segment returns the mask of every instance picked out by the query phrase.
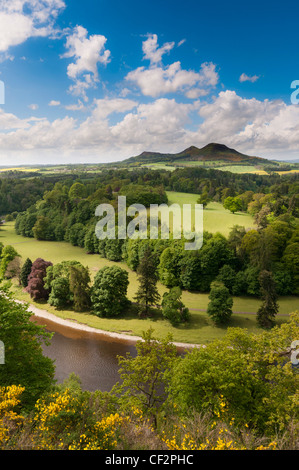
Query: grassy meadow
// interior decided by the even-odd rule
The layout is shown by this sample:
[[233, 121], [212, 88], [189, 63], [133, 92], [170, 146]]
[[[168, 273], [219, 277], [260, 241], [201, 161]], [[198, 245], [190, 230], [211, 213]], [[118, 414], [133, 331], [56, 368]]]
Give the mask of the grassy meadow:
[[[227, 236], [234, 225], [239, 225], [243, 226], [247, 229], [255, 227], [254, 220], [250, 215], [243, 212], [239, 212], [232, 214], [229, 210], [225, 209], [221, 203], [211, 202], [206, 207], [203, 212], [203, 229], [211, 233], [219, 232], [226, 236]], [[185, 193], [168, 191], [167, 193], [169, 205], [175, 203], [182, 205], [185, 204], [195, 204], [199, 196], [200, 195]]]
[[[182, 297], [185, 304], [191, 311], [191, 320], [189, 324], [180, 326], [176, 328], [172, 327], [169, 322], [163, 319], [160, 313], [156, 313], [152, 318], [142, 319], [137, 318], [132, 305], [131, 311], [116, 319], [109, 319], [99, 318], [88, 313], [78, 313], [71, 310], [58, 310], [44, 302], [33, 302], [25, 291], [14, 282], [13, 288], [14, 296], [20, 300], [29, 302], [62, 318], [71, 320], [104, 330], [141, 336], [143, 331], [147, 330], [150, 326], [154, 328], [156, 336], [161, 338], [170, 332], [173, 336], [173, 340], [178, 342], [204, 344], [217, 338], [223, 337], [227, 329], [215, 327], [205, 311], [209, 301], [208, 294], [184, 291]], [[98, 270], [105, 266], [117, 264], [127, 270], [129, 274], [128, 298], [132, 301], [138, 287], [137, 275], [124, 263], [120, 262], [116, 263], [94, 254], [87, 254], [82, 248], [73, 246], [65, 242], [57, 242], [41, 241], [31, 238], [26, 238], [16, 234], [13, 222], [8, 222], [1, 227], [0, 240], [4, 245], [12, 244], [22, 257], [23, 263], [28, 256], [32, 261], [40, 257], [55, 264], [64, 260], [76, 260], [89, 268], [92, 280]], [[234, 297], [233, 313], [230, 326], [246, 328], [250, 331], [259, 331], [255, 318], [255, 314], [260, 304], [259, 300], [255, 298], [248, 298]], [[234, 221], [229, 217], [230, 213], [222, 208], [220, 204], [211, 203], [212, 209], [207, 211], [209, 224], [224, 232], [228, 230], [232, 223], [239, 223], [238, 214], [233, 216]], [[298, 297], [289, 296], [280, 299], [280, 312], [276, 322], [282, 322], [286, 320], [286, 315], [298, 308]], [[179, 200], [186, 203], [198, 196], [185, 194], [185, 202], [182, 198], [181, 193], [170, 193], [171, 202]], [[159, 283], [158, 287], [161, 295], [168, 289]], [[252, 221], [246, 219], [249, 227]], [[221, 226], [219, 217], [222, 213]], [[214, 215], [214, 224], [211, 222]]]

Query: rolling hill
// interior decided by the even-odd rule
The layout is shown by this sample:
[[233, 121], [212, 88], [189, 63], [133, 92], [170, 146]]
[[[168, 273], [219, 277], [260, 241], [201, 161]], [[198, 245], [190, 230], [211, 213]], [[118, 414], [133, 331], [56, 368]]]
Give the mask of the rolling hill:
[[200, 161], [202, 162], [221, 161], [229, 163], [243, 163], [255, 165], [262, 164], [269, 164], [270, 161], [260, 157], [246, 155], [241, 153], [234, 149], [232, 149], [223, 144], [215, 143], [211, 143], [200, 149], [194, 146], [189, 147], [181, 152], [174, 154], [154, 152], [144, 152], [139, 155], [127, 159], [121, 162], [126, 164], [145, 163], [189, 161]]

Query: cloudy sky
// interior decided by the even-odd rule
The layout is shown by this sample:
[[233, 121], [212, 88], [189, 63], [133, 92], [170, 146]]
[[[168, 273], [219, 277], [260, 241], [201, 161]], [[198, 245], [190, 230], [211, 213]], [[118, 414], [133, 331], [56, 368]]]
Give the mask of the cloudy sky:
[[0, 96], [0, 165], [50, 163], [118, 161], [145, 151], [177, 152], [192, 145], [201, 147], [211, 142], [223, 143], [247, 154], [279, 159], [299, 158], [299, 104], [291, 103], [291, 83], [299, 78], [298, 27], [299, 1], [241, 1], [161, 0], [0, 0], [0, 79], [5, 87], [5, 97]]

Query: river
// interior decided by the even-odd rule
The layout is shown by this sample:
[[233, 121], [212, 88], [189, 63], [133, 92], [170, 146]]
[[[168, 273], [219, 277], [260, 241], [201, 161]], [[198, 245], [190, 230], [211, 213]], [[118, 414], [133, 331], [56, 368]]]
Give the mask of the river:
[[118, 364], [117, 356], [125, 356], [128, 351], [132, 356], [136, 357], [136, 349], [133, 341], [111, 338], [105, 335], [78, 330], [61, 325], [46, 319], [41, 318], [34, 316], [34, 321], [40, 325], [45, 325], [47, 331], [54, 332], [50, 346], [43, 345], [43, 349], [44, 355], [55, 361], [56, 372], [55, 376], [57, 383], [61, 383], [73, 372], [80, 378], [83, 390], [96, 391], [94, 390], [110, 391], [114, 384], [120, 380], [118, 372], [119, 367]]

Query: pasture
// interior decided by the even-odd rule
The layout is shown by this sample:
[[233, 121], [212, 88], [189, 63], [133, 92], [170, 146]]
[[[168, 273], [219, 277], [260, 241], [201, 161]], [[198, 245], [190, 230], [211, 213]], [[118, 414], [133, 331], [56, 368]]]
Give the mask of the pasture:
[[[155, 313], [153, 317], [140, 320], [134, 312], [134, 307], [120, 318], [114, 319], [99, 318], [88, 313], [78, 313], [71, 310], [58, 310], [45, 303], [32, 302], [28, 294], [14, 282], [12, 290], [16, 298], [29, 302], [62, 318], [68, 319], [104, 330], [135, 335], [139, 336], [151, 326], [155, 331], [156, 337], [163, 338], [168, 333], [172, 333], [174, 341], [188, 343], [205, 344], [217, 338], [225, 336], [226, 328], [215, 327], [205, 311], [209, 301], [208, 294], [183, 291], [182, 300], [191, 311], [191, 320], [189, 324], [180, 326], [176, 328], [172, 327], [168, 321], [164, 320], [159, 312]], [[4, 245], [12, 245], [21, 256], [23, 263], [28, 256], [33, 262], [38, 256], [55, 264], [64, 260], [76, 260], [89, 267], [92, 280], [98, 270], [105, 266], [111, 266], [116, 264], [127, 270], [129, 274], [128, 298], [133, 301], [138, 285], [138, 281], [136, 273], [129, 269], [127, 265], [121, 262], [115, 263], [95, 254], [91, 255], [86, 253], [82, 248], [73, 246], [65, 242], [38, 241], [32, 238], [26, 238], [16, 234], [14, 230], [14, 223], [10, 222], [1, 227], [0, 240]], [[233, 315], [229, 326], [245, 328], [255, 333], [261, 330], [256, 325], [255, 314], [260, 304], [259, 299], [235, 297], [233, 307]], [[298, 305], [298, 297], [282, 297], [279, 302], [280, 310], [277, 319], [277, 323], [285, 321], [286, 315], [295, 310]], [[159, 282], [158, 286], [161, 296], [168, 289]], [[173, 198], [177, 198], [180, 194], [174, 193]]]

